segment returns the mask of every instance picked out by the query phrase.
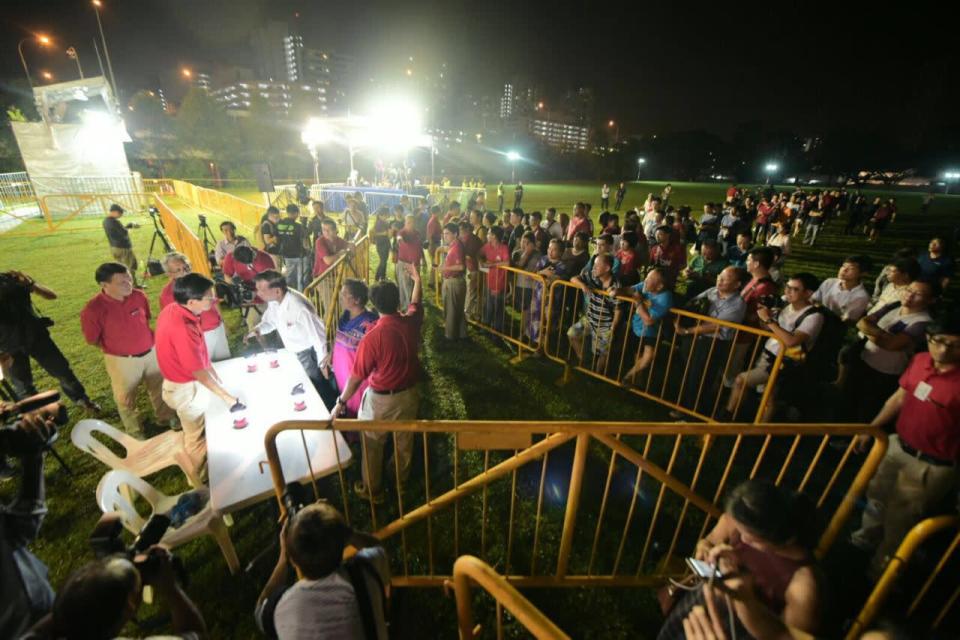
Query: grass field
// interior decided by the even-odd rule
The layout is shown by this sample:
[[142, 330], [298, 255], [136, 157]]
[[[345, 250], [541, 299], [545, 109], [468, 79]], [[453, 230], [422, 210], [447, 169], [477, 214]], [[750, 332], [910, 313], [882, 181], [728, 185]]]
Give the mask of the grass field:
[[[436, 348], [442, 336], [442, 319], [435, 308], [428, 305], [423, 358], [428, 386], [420, 416], [427, 419], [666, 420], [666, 410], [609, 385], [583, 377], [560, 390], [553, 384], [561, 370], [554, 362], [530, 358], [516, 366], [508, 364], [510, 354], [473, 329], [473, 339], [455, 352]], [[92, 397], [107, 409], [106, 421], [119, 424], [99, 351], [83, 343], [77, 318], [84, 303], [98, 291], [92, 275], [96, 266], [110, 257], [98, 218], [68, 222], [60, 232], [30, 237], [0, 233], [0, 270], [21, 269], [60, 294], [57, 302], [38, 302], [41, 312], [56, 320], [52, 333]], [[52, 459], [47, 461], [49, 513], [34, 551], [50, 567], [53, 586], [60, 585], [69, 573], [91, 558], [86, 538], [100, 514], [93, 499], [97, 482], [105, 470], [100, 463], [72, 448], [66, 428], [57, 447], [76, 473], [68, 476]], [[178, 550], [191, 574], [190, 592], [198, 601], [214, 638], [243, 638], [256, 636], [251, 613], [255, 598], [273, 565], [274, 553], [248, 574], [230, 578], [216, 544], [206, 538]], [[960, 198], [940, 196], [928, 216], [917, 215], [920, 194], [897, 193], [901, 214], [878, 245], [868, 245], [864, 238], [839, 236], [836, 223], [826, 228], [814, 250], [799, 246], [787, 264], [787, 271], [808, 270], [822, 277], [834, 274], [840, 257], [849, 253], [868, 253], [879, 264], [901, 246], [923, 247], [931, 234], [952, 229]], [[596, 590], [534, 591], [532, 597], [560, 626], [578, 637], [653, 637], [656, 627], [649, 593], [627, 594]], [[455, 606], [437, 590], [399, 590], [393, 607], [397, 637], [423, 637], [423, 620], [436, 620], [437, 636], [454, 636]], [[274, 532], [262, 523], [273, 516], [273, 506], [268, 503], [236, 513], [231, 535], [244, 564], [273, 541]], [[562, 184], [525, 185], [524, 209], [535, 210], [553, 206], [564, 212], [577, 200], [599, 202], [599, 184], [568, 183]], [[698, 212], [705, 201], [722, 199], [725, 184], [674, 184], [673, 204], [688, 204]], [[141, 263], [146, 259], [151, 235], [150, 222], [146, 216], [132, 217], [143, 226], [132, 233]], [[664, 183], [630, 183], [625, 209], [640, 203], [649, 191], [659, 193]], [[168, 493], [185, 489], [178, 472], [167, 470], [155, 482]], [[239, 314], [229, 310], [224, 315], [235, 347], [241, 335]], [[174, 200], [179, 215], [195, 230], [198, 212]], [[603, 628], [584, 621], [583, 611], [604, 610]], [[147, 293], [154, 305], [164, 282], [149, 281]], [[0, 484], [0, 499], [12, 498], [15, 482]], [[54, 382], [38, 370], [38, 388], [51, 388]], [[211, 226], [216, 228], [221, 219], [208, 213]], [[84, 416], [71, 410], [71, 424]], [[35, 228], [31, 222], [20, 231]]]

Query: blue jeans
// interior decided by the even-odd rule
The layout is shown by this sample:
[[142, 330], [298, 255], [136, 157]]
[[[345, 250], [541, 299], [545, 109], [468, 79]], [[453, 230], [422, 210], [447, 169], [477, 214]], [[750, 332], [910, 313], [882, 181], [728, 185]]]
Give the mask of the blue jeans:
[[309, 269], [308, 258], [304, 257], [293, 258], [285, 257], [284, 262], [286, 269], [286, 278], [289, 286], [299, 291], [303, 290], [309, 282], [308, 267]]

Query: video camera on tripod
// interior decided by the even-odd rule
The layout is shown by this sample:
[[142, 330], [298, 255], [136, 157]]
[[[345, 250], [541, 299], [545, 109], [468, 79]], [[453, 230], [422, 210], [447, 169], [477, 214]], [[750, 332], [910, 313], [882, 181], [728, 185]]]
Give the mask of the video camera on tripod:
[[150, 244], [147, 261], [147, 271], [150, 276], [159, 276], [164, 274], [163, 266], [160, 260], [153, 257], [155, 246], [159, 238], [166, 254], [173, 251], [171, 245], [163, 230], [165, 226], [159, 212], [158, 208], [154, 206], [149, 206], [148, 211], [154, 226], [154, 232]]

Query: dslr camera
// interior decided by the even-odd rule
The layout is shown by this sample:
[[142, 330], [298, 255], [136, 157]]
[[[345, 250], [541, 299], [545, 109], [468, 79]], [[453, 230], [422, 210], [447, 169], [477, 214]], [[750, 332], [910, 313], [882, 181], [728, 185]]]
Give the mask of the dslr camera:
[[[99, 559], [117, 554], [127, 557], [139, 571], [144, 584], [150, 584], [158, 573], [158, 560], [146, 552], [154, 545], [160, 542], [170, 525], [171, 519], [165, 514], [155, 513], [150, 517], [136, 536], [132, 544], [127, 547], [122, 540], [123, 525], [121, 515], [115, 511], [102, 515], [89, 536], [89, 543], [95, 555]], [[173, 556], [172, 565], [178, 581], [182, 586], [187, 586], [188, 577], [181, 560], [177, 556]]]
[[779, 310], [784, 306], [784, 302], [781, 296], [774, 294], [761, 295], [758, 300], [759, 304], [771, 310]]

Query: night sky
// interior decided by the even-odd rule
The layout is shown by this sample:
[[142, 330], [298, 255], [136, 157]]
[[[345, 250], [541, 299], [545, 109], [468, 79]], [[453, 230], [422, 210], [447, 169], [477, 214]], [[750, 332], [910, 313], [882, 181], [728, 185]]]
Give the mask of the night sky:
[[[767, 127], [814, 133], [844, 126], [908, 135], [956, 121], [959, 57], [955, 31], [942, 5], [915, 3], [802, 2], [724, 3], [479, 2], [408, 0], [404, 2], [253, 0], [103, 0], [102, 17], [118, 82], [126, 92], [160, 82], [175, 96], [186, 87], [174, 74], [184, 64], [198, 69], [215, 62], [252, 64], [248, 33], [268, 17], [296, 19], [309, 45], [354, 55], [358, 62], [357, 73], [367, 78], [399, 73], [398, 63], [413, 55], [418, 66], [446, 61], [465, 92], [498, 95], [504, 79], [520, 74], [542, 86], [548, 98], [580, 85], [595, 87], [598, 119], [616, 118], [625, 134], [697, 129], [729, 134], [739, 123], [760, 121]], [[61, 53], [67, 46], [76, 45], [88, 76], [97, 69], [92, 42], [98, 31], [88, 0], [5, 1], [0, 78], [18, 78], [23, 75], [15, 49], [17, 40], [35, 29], [50, 33], [62, 45], [54, 55], [25, 45], [31, 70], [50, 69], [61, 79], [76, 78], [75, 65]]]

